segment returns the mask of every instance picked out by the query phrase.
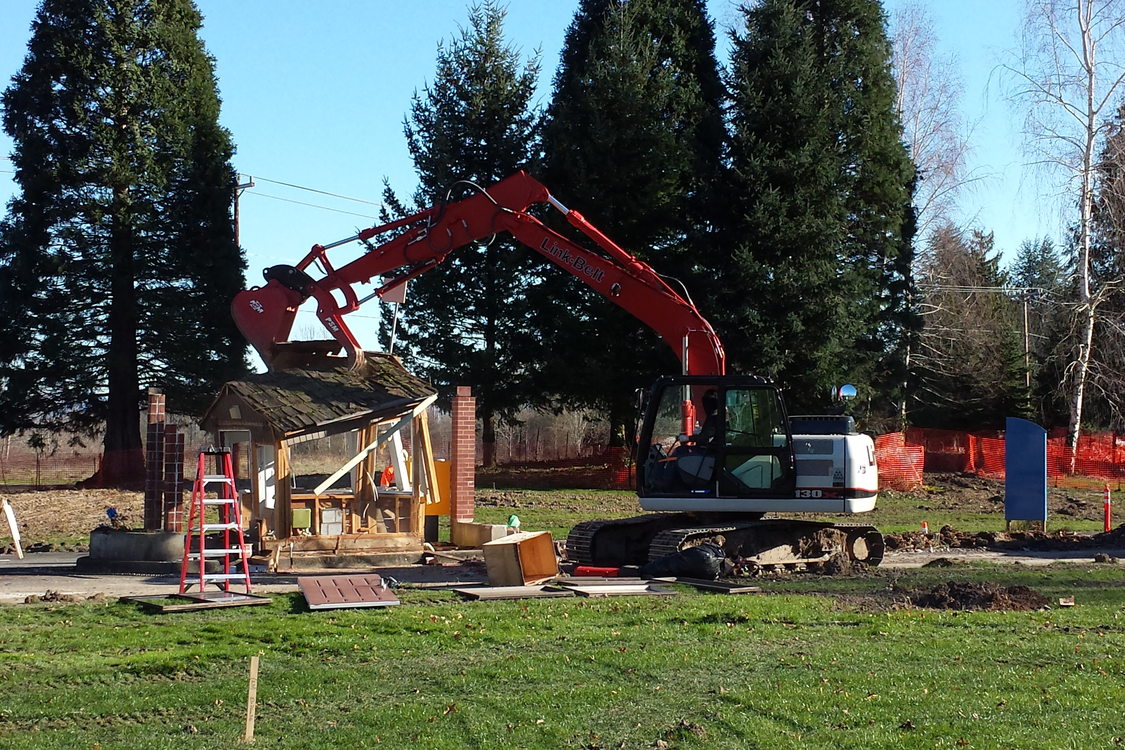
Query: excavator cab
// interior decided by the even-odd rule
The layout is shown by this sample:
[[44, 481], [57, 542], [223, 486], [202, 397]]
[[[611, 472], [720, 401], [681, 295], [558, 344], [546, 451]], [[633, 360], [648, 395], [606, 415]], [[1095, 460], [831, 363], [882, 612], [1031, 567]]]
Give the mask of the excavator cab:
[[651, 389], [638, 442], [637, 470], [638, 492], [645, 509], [739, 510], [741, 498], [792, 497], [796, 486], [795, 459], [788, 417], [778, 388], [763, 378], [726, 376], [678, 376], [661, 378]]

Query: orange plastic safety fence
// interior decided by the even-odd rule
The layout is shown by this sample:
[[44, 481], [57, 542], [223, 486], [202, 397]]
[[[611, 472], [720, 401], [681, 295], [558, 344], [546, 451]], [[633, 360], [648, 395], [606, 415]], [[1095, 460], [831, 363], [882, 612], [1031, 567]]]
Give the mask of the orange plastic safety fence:
[[[881, 435], [876, 438], [876, 453], [879, 464], [881, 487], [897, 489], [910, 489], [921, 485], [921, 472], [937, 472], [970, 473], [998, 479], [1005, 477], [1005, 442], [1002, 433], [988, 432], [973, 433], [957, 431], [909, 427], [905, 432]], [[1047, 474], [1053, 480], [1074, 475], [1118, 480], [1125, 476], [1125, 436], [1114, 433], [1081, 435], [1076, 449], [1066, 447], [1065, 436], [1054, 435], [1047, 440]], [[919, 452], [921, 468], [904, 456], [914, 454]]]
[[879, 470], [880, 488], [907, 491], [922, 487], [925, 451], [922, 446], [906, 445], [904, 433], [891, 433], [877, 436], [875, 440], [876, 459]]

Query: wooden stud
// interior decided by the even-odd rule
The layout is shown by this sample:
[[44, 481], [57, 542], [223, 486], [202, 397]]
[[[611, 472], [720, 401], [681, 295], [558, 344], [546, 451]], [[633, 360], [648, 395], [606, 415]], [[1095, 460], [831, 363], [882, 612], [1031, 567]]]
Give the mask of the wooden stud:
[[249, 682], [247, 704], [247, 709], [244, 741], [248, 743], [253, 742], [256, 717], [256, 699], [258, 683], [259, 659], [258, 654], [251, 657], [249, 668]]

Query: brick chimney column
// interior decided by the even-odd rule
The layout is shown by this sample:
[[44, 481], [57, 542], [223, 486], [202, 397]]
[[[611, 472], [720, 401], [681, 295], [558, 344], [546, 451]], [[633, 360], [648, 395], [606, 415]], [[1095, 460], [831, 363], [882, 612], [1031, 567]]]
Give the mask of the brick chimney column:
[[166, 425], [165, 430], [163, 479], [162, 493], [163, 497], [164, 531], [183, 533], [185, 524], [183, 509], [185, 437], [174, 425]]
[[162, 513], [162, 500], [164, 460], [164, 436], [166, 424], [166, 396], [154, 388], [149, 388], [148, 394], [145, 477], [145, 485], [143, 511], [143, 526], [146, 531], [161, 530], [163, 520]]
[[451, 459], [451, 520], [470, 522], [474, 517], [475, 496], [476, 430], [475, 401], [470, 386], [458, 386], [452, 400]]

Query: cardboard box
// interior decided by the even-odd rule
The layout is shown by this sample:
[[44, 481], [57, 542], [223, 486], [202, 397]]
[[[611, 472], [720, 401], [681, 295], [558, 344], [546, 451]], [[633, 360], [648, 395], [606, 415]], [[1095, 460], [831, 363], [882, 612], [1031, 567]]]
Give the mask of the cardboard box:
[[525, 586], [541, 583], [558, 575], [558, 563], [555, 553], [553, 541], [549, 532], [518, 532], [482, 545], [490, 586]]

